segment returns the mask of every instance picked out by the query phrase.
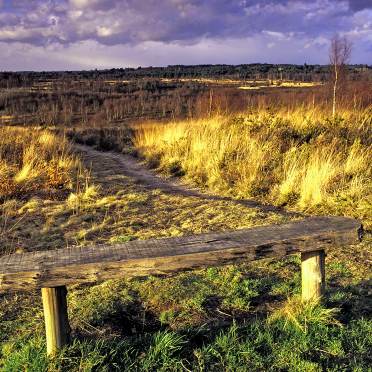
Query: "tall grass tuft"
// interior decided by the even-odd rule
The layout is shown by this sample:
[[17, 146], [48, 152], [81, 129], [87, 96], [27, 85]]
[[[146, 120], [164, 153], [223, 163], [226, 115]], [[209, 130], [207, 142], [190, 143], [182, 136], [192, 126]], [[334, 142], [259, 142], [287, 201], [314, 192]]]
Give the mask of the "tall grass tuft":
[[46, 130], [21, 128], [3, 127], [0, 131], [0, 198], [3, 199], [11, 197], [22, 197], [35, 192], [67, 189], [71, 189], [73, 181], [79, 165], [79, 161], [72, 153], [70, 146], [65, 138]]
[[269, 323], [277, 322], [281, 322], [284, 328], [294, 328], [306, 333], [309, 326], [328, 325], [336, 325], [341, 326], [341, 323], [336, 318], [336, 316], [339, 311], [338, 309], [328, 309], [321, 306], [318, 301], [302, 302], [300, 297], [294, 297], [288, 299], [280, 308], [274, 311], [268, 319]]

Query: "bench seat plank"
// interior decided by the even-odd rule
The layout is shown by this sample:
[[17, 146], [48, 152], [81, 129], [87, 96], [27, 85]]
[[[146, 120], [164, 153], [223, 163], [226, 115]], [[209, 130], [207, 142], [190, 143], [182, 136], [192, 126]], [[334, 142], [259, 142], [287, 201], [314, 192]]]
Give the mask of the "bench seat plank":
[[360, 237], [361, 225], [356, 219], [341, 217], [310, 217], [303, 220], [284, 224], [263, 226], [231, 231], [170, 238], [142, 240], [113, 245], [95, 245], [83, 247], [70, 247], [61, 249], [9, 255], [0, 258], [0, 292], [19, 290], [27, 290], [31, 288], [54, 287], [80, 283], [86, 283], [116, 278], [166, 274], [180, 271], [244, 261], [251, 261], [266, 258], [281, 257], [298, 252], [308, 252], [326, 248], [333, 244], [345, 245], [357, 243]]

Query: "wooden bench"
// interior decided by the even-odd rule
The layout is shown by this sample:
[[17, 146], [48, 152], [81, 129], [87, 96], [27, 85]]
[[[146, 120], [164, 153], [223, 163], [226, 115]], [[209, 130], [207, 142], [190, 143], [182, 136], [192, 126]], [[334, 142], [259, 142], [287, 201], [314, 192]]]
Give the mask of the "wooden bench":
[[355, 244], [361, 239], [363, 230], [360, 222], [350, 218], [336, 217], [313, 217], [285, 224], [264, 226], [219, 233], [211, 233], [181, 237], [135, 241], [114, 245], [98, 245], [83, 247], [73, 247], [48, 251], [41, 251], [3, 256], [0, 260], [0, 292], [26, 290], [33, 288], [41, 288], [46, 329], [47, 349], [48, 354], [52, 354], [58, 349], [69, 342], [70, 330], [67, 313], [66, 285], [81, 283], [88, 283], [117, 278], [167, 274], [181, 271], [233, 263], [241, 261], [250, 261], [268, 258], [279, 258], [299, 252], [302, 260], [302, 297], [304, 301], [320, 298], [324, 291], [325, 277], [325, 249], [332, 244], [342, 245]]

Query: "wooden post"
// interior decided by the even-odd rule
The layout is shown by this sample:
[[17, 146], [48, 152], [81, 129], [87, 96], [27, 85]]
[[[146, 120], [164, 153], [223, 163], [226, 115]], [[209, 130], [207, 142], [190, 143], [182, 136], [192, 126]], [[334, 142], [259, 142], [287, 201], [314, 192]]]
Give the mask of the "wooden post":
[[68, 320], [66, 294], [67, 296], [67, 290], [65, 286], [59, 286], [61, 287], [49, 288], [41, 288], [44, 312], [47, 347], [47, 354], [52, 355], [59, 349], [69, 342], [70, 334], [70, 328]]
[[324, 250], [319, 250], [317, 251], [305, 252], [301, 253], [301, 257], [302, 285], [302, 301], [319, 300], [324, 293], [325, 287], [325, 254]]

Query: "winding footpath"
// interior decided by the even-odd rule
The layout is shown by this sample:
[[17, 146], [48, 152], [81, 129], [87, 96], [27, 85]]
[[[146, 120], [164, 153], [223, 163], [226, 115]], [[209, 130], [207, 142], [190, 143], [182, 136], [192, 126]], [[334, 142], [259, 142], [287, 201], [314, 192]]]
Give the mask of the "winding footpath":
[[91, 170], [96, 180], [98, 180], [100, 185], [104, 187], [111, 187], [115, 183], [119, 188], [121, 184], [133, 183], [144, 189], [153, 190], [158, 189], [165, 193], [187, 197], [196, 197], [204, 200], [227, 201], [232, 202], [250, 208], [254, 208], [264, 212], [272, 212], [289, 217], [299, 217], [304, 215], [299, 213], [287, 211], [282, 208], [271, 205], [266, 205], [250, 199], [235, 199], [230, 197], [217, 195], [210, 192], [207, 193], [189, 185], [182, 184], [180, 179], [172, 177], [166, 178], [161, 176], [148, 168], [136, 158], [129, 155], [111, 152], [104, 152], [96, 150], [88, 145], [74, 145], [76, 150], [80, 155], [86, 167]]

